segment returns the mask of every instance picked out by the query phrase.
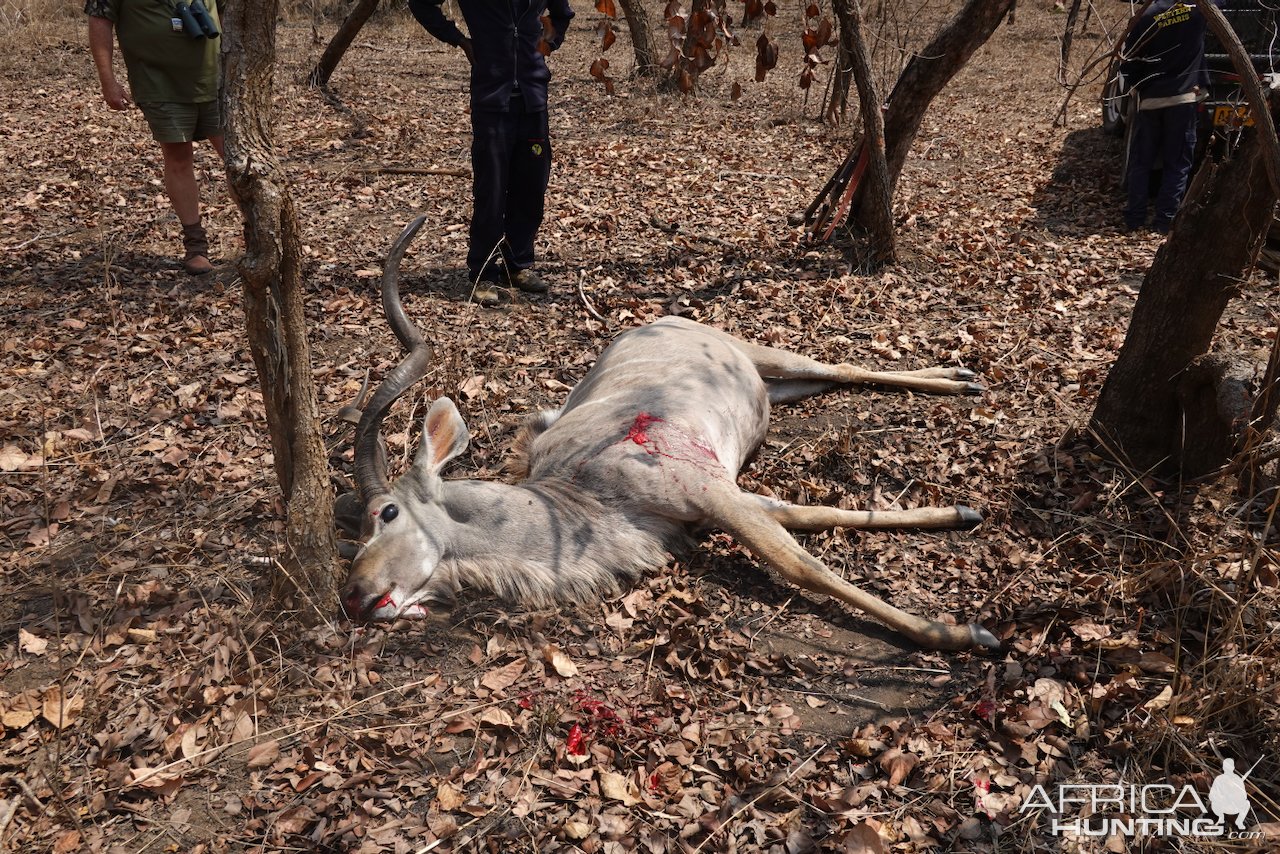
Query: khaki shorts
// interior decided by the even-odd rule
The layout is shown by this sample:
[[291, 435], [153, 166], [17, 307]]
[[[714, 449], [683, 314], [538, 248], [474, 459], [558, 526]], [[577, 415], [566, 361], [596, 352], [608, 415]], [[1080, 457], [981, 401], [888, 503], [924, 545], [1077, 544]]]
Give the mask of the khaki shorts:
[[219, 100], [199, 103], [152, 102], [138, 104], [156, 141], [162, 143], [179, 143], [205, 139], [222, 135], [223, 127]]

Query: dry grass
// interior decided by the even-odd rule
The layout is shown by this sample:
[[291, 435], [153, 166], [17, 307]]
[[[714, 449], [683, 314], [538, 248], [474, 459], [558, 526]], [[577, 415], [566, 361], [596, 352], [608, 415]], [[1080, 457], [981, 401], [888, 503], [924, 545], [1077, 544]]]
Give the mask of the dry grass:
[[0, 0], [0, 74], [21, 78], [30, 72], [33, 63], [37, 60], [40, 49], [65, 41], [72, 30], [74, 20], [83, 17], [82, 0]]
[[1277, 516], [1280, 511], [1280, 493], [1273, 487], [1252, 498], [1234, 494], [1235, 480], [1229, 477], [1186, 495], [1186, 503], [1215, 507], [1221, 527], [1205, 523], [1211, 517], [1189, 512], [1182, 518], [1175, 512], [1174, 531], [1164, 544], [1147, 544], [1147, 558], [1132, 572], [1133, 592], [1150, 607], [1149, 616], [1174, 630], [1177, 641], [1169, 646], [1175, 663], [1165, 692], [1143, 708], [1151, 713], [1133, 730], [1140, 752], [1152, 757], [1144, 771], [1150, 782], [1164, 782], [1172, 777], [1214, 777], [1220, 770], [1223, 757], [1248, 758], [1244, 770], [1259, 760], [1251, 775], [1253, 806], [1261, 822], [1280, 812], [1280, 790], [1274, 785], [1280, 765], [1280, 641], [1274, 617], [1280, 609], [1280, 553], [1277, 549]]
[[81, 15], [80, 5], [75, 2], [65, 2], [65, 0], [0, 0], [0, 39], [35, 32], [51, 33], [62, 29], [62, 25], [67, 19]]

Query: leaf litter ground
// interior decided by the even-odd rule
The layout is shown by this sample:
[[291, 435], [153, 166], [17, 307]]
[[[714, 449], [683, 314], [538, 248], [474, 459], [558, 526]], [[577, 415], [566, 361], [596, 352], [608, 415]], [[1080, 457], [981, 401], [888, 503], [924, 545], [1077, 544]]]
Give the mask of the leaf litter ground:
[[[911, 611], [982, 620], [1008, 642], [1000, 656], [922, 654], [860, 616], [779, 583], [722, 534], [600, 609], [527, 612], [475, 597], [420, 622], [362, 630], [335, 621], [304, 630], [272, 607], [269, 578], [284, 535], [233, 265], [200, 282], [177, 271], [176, 235], [139, 115], [104, 111], [78, 28], [30, 46], [4, 69], [3, 338], [0, 361], [0, 549], [4, 549], [0, 841], [11, 850], [851, 850], [1059, 850], [1042, 817], [1020, 809], [1035, 783], [1210, 779], [1214, 726], [1177, 707], [1210, 643], [1207, 626], [1179, 624], [1177, 589], [1192, 554], [1211, 590], [1230, 596], [1249, 565], [1251, 585], [1274, 589], [1271, 551], [1242, 528], [1229, 495], [1171, 489], [1108, 467], [1073, 436], [1085, 422], [1158, 240], [1117, 231], [1117, 144], [1099, 132], [1092, 100], [1074, 101], [1065, 130], [1051, 126], [1063, 92], [1053, 81], [1062, 17], [1031, 7], [994, 37], [927, 115], [896, 202], [904, 263], [869, 276], [851, 271], [836, 249], [806, 247], [786, 217], [804, 207], [847, 148], [850, 130], [820, 126], [793, 87], [798, 61], [730, 101], [731, 84], [751, 78], [749, 49], [703, 76], [698, 99], [663, 98], [624, 78], [611, 99], [590, 78], [592, 14], [582, 14], [555, 66], [555, 170], [542, 242], [551, 294], [489, 310], [470, 304], [464, 274], [468, 179], [393, 170], [469, 167], [464, 66], [405, 21], [376, 23], [360, 37], [334, 83], [354, 115], [335, 112], [298, 83], [319, 51], [303, 27], [283, 27], [276, 134], [302, 216], [316, 383], [329, 413], [352, 399], [368, 369], [379, 377], [397, 357], [375, 297], [382, 255], [395, 233], [419, 211], [431, 220], [403, 266], [406, 308], [436, 342], [439, 363], [389, 423], [391, 451], [402, 459], [423, 400], [456, 396], [474, 430], [465, 475], [499, 478], [508, 441], [524, 413], [559, 402], [616, 332], [674, 312], [822, 359], [891, 367], [961, 364], [982, 373], [991, 388], [975, 400], [854, 391], [786, 408], [742, 486], [793, 501], [879, 509], [966, 502], [987, 516], [973, 534], [837, 533], [807, 536], [805, 546], [838, 571]], [[1259, 280], [1224, 318], [1225, 346], [1264, 361], [1275, 321], [1253, 298]], [[216, 187], [207, 213], [217, 255], [236, 256], [238, 212]], [[1275, 700], [1274, 671], [1261, 661], [1231, 707], [1258, 714]], [[350, 439], [333, 419], [335, 486], [345, 486]], [[1277, 755], [1273, 729], [1225, 745]]]

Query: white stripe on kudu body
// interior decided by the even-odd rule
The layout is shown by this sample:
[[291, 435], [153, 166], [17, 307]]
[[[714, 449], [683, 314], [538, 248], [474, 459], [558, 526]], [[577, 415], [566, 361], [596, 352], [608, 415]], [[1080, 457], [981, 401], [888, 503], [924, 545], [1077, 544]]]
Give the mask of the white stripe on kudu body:
[[683, 318], [669, 317], [620, 335], [600, 356], [560, 410], [532, 416], [516, 446], [525, 476], [518, 484], [441, 479], [440, 469], [467, 447], [468, 429], [450, 399], [435, 400], [425, 418], [421, 445], [411, 469], [393, 483], [387, 481], [378, 447], [380, 425], [389, 407], [430, 367], [431, 349], [399, 305], [398, 267], [407, 245], [424, 221], [420, 217], [403, 232], [389, 253], [382, 284], [384, 311], [408, 355], [384, 380], [365, 407], [356, 436], [356, 471], [369, 537], [356, 557], [343, 594], [343, 608], [354, 619], [385, 619], [413, 612], [425, 599], [446, 598], [465, 585], [485, 588], [514, 601], [538, 606], [560, 601], [589, 602], [614, 592], [644, 571], [661, 567], [702, 528], [726, 530], [789, 581], [862, 610], [926, 648], [998, 647], [998, 641], [980, 625], [952, 625], [906, 613], [848, 583], [803, 549], [787, 531], [831, 528], [969, 528], [981, 521], [978, 513], [962, 506], [901, 511], [855, 511], [791, 505], [738, 490], [736, 474], [765, 438], [771, 402], [784, 402], [840, 386], [868, 383], [945, 394], [981, 391], [968, 370], [945, 368], [880, 373], [848, 365], [829, 365], [777, 349], [751, 344]]

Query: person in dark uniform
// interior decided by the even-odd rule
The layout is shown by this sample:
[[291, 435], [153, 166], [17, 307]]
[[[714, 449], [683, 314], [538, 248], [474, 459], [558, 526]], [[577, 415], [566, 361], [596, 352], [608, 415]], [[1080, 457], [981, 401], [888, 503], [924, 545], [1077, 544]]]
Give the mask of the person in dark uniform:
[[[469, 33], [467, 37], [442, 13], [440, 0], [409, 0], [411, 13], [432, 36], [463, 51], [471, 65], [471, 93], [473, 205], [467, 264], [471, 280], [477, 283], [474, 298], [485, 305], [496, 305], [503, 272], [521, 291], [543, 293], [548, 287], [532, 269], [535, 260], [534, 241], [542, 221], [551, 163], [547, 105], [550, 74], [544, 56], [561, 46], [573, 12], [566, 0], [457, 0]], [[540, 17], [547, 13], [553, 33], [546, 39]]]
[[1154, 0], [1125, 41], [1122, 71], [1131, 82], [1137, 101], [1127, 175], [1127, 204], [1124, 211], [1124, 224], [1131, 231], [1146, 226], [1152, 170], [1159, 164], [1162, 171], [1151, 227], [1166, 234], [1185, 194], [1193, 163], [1196, 141], [1197, 105], [1209, 83], [1204, 47], [1206, 22], [1194, 4], [1175, 0]]

